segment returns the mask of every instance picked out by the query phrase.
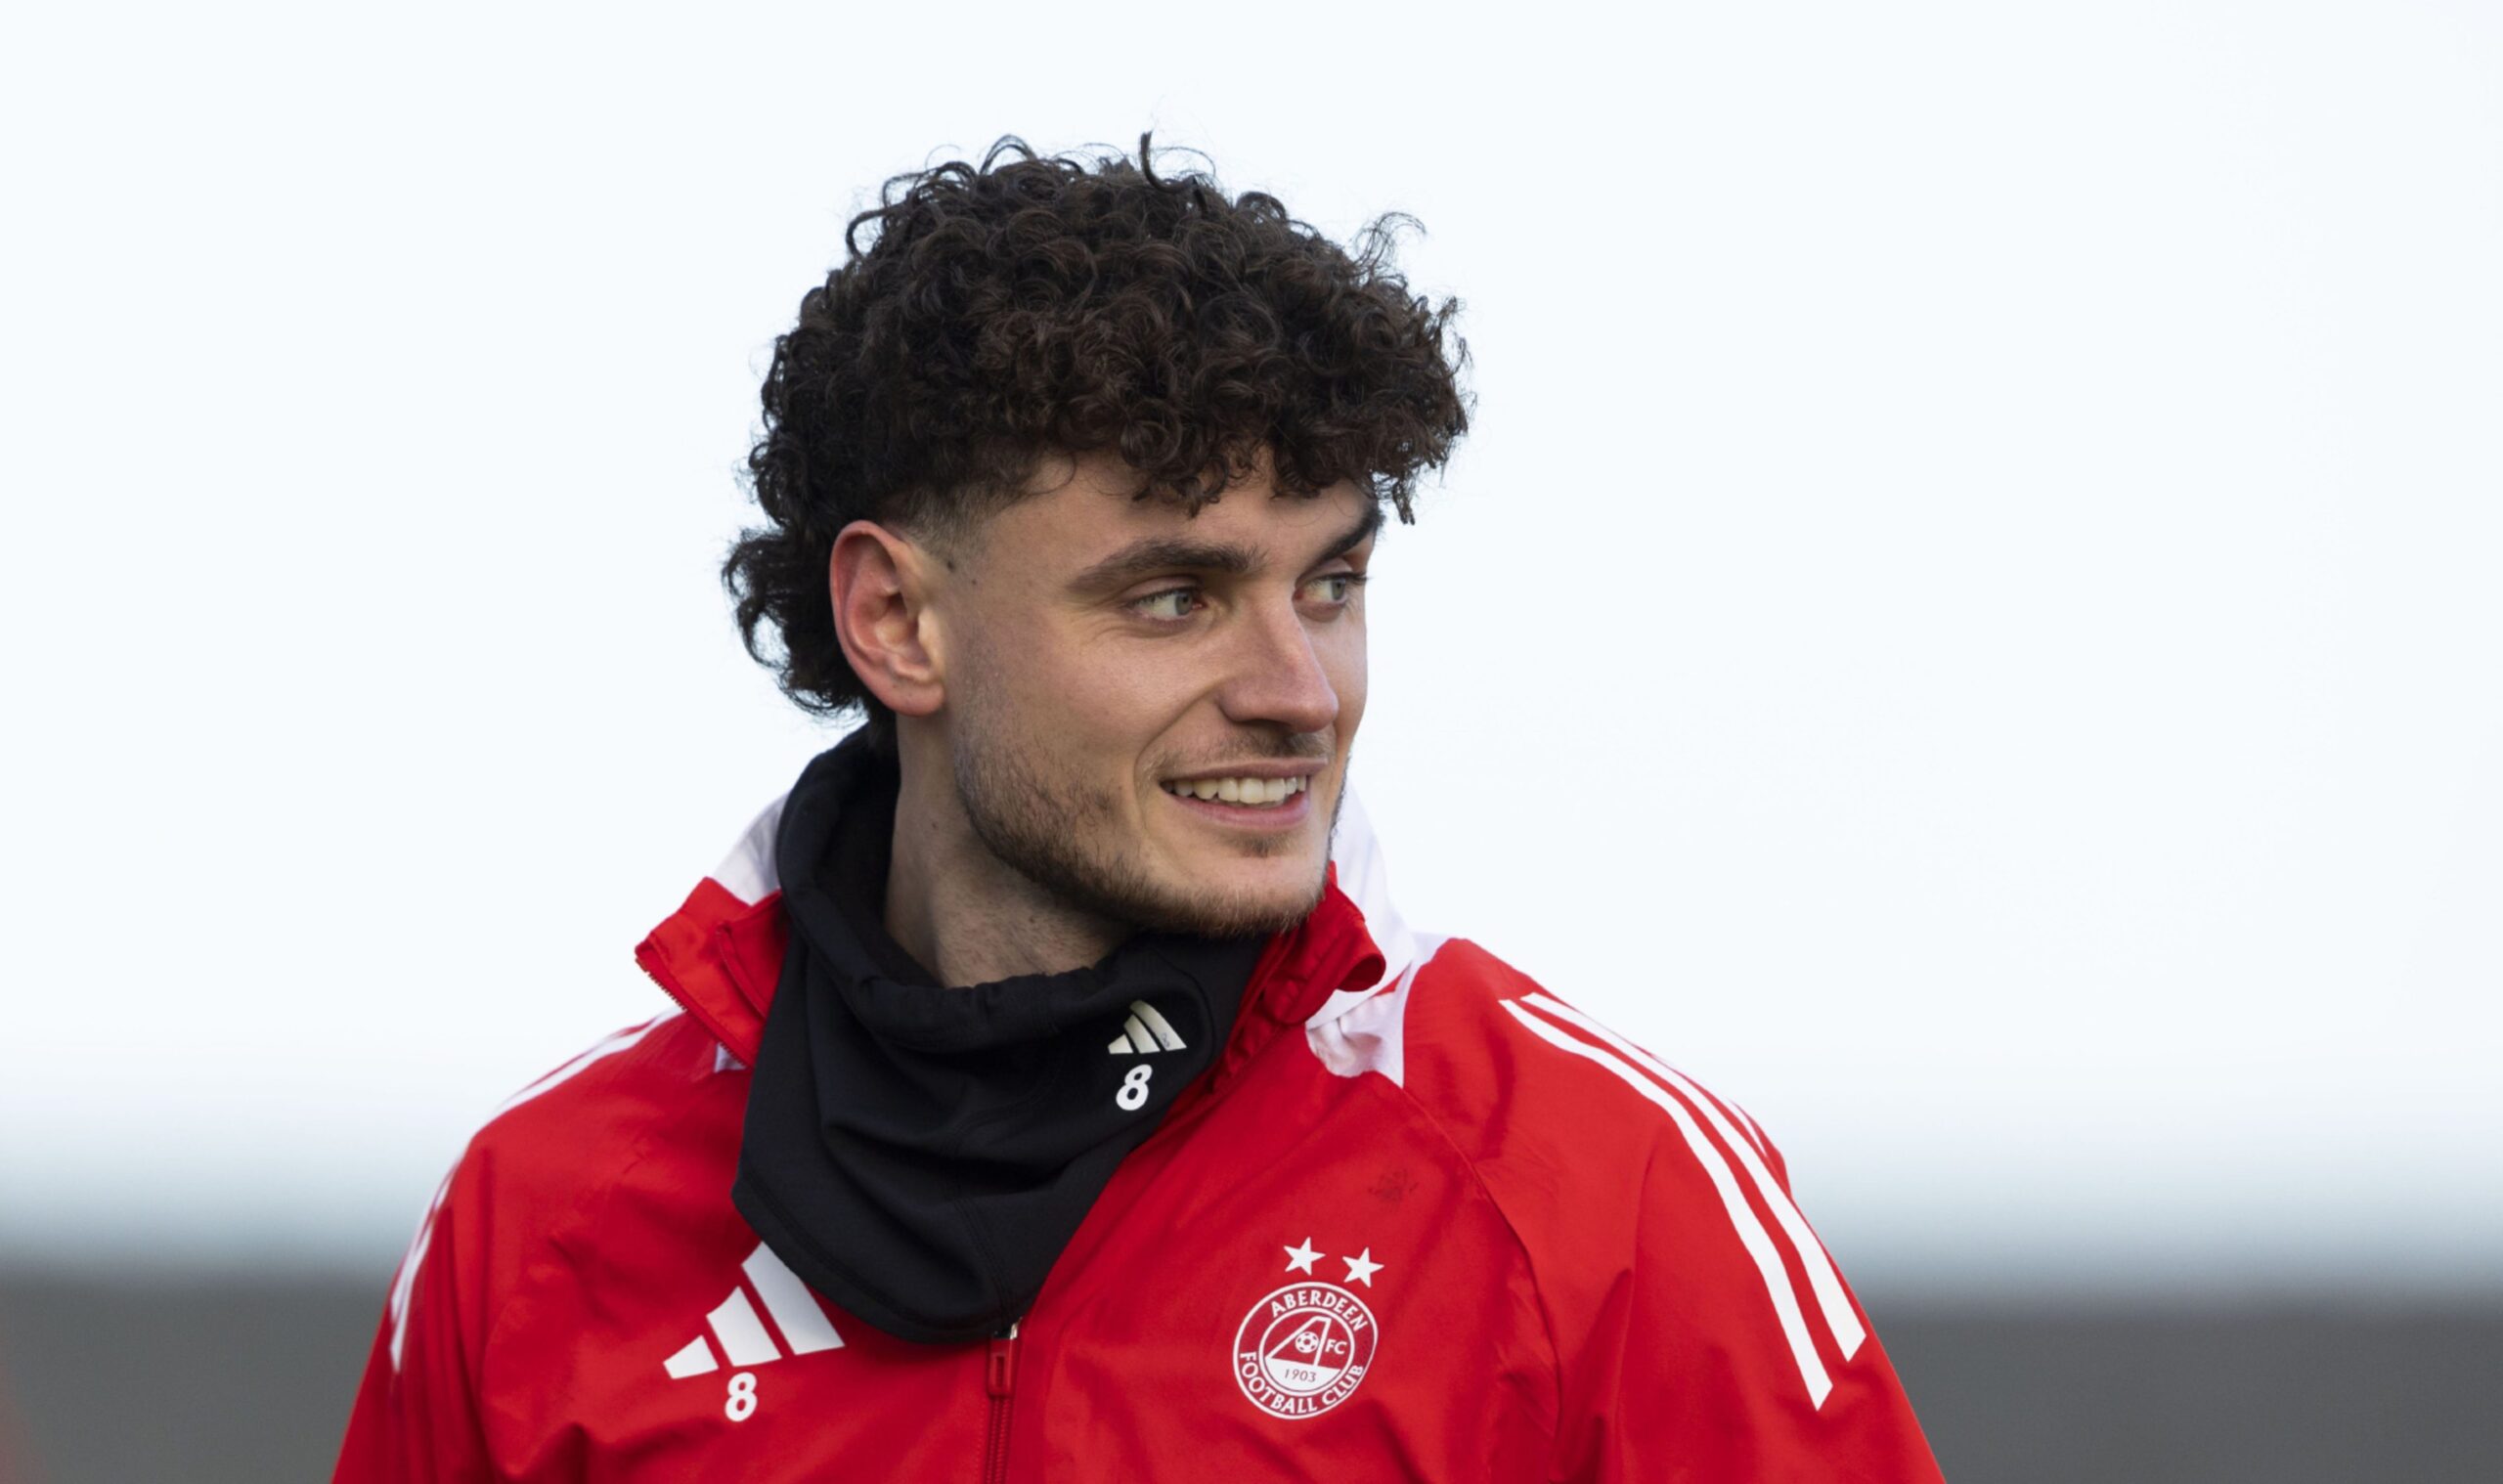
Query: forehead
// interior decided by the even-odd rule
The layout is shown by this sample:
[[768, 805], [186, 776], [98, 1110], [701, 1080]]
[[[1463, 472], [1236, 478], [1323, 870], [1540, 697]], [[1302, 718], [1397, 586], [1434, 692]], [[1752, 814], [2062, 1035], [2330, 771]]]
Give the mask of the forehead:
[[1362, 518], [1372, 499], [1360, 485], [1346, 481], [1310, 496], [1279, 495], [1265, 457], [1252, 472], [1192, 514], [1178, 500], [1157, 494], [1135, 499], [1139, 476], [1114, 455], [1048, 455], [1033, 481], [1036, 492], [991, 516], [982, 544], [984, 565], [1025, 568], [1041, 578], [1074, 575], [1144, 540], [1222, 544], [1246, 548], [1283, 563], [1331, 546]]

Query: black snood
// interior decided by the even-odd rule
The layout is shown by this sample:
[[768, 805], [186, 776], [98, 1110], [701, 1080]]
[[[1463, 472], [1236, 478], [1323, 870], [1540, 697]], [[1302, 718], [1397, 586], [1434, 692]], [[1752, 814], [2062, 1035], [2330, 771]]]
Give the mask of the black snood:
[[752, 1074], [733, 1202], [755, 1231], [798, 1276], [851, 1312], [896, 1336], [933, 1344], [995, 1334], [1023, 1315], [1121, 1157], [1148, 1136], [1181, 1088], [1214, 1062], [1265, 939], [1141, 934], [1093, 966], [966, 987], [942, 987], [882, 927], [899, 781], [895, 763], [873, 748], [859, 731], [812, 761], [787, 799], [775, 851], [792, 935]]

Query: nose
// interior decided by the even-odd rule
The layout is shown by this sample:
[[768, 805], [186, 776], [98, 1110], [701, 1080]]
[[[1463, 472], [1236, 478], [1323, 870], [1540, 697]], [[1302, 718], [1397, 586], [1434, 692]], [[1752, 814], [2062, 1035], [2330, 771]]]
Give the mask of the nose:
[[1340, 701], [1312, 640], [1310, 630], [1290, 599], [1274, 604], [1263, 604], [1250, 613], [1240, 631], [1238, 650], [1230, 659], [1231, 676], [1219, 693], [1220, 706], [1229, 720], [1246, 724], [1269, 724], [1296, 734], [1322, 731], [1334, 725], [1339, 715]]

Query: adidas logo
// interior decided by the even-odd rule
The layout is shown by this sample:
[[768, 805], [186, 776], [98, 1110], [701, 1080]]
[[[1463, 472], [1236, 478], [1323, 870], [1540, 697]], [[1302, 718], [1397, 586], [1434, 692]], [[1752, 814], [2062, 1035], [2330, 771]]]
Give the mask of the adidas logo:
[[[724, 1360], [734, 1369], [752, 1367], [783, 1358], [785, 1347], [792, 1357], [842, 1347], [844, 1342], [812, 1292], [768, 1247], [760, 1244], [741, 1265], [747, 1284], [734, 1287], [725, 1299], [705, 1317], [711, 1338], [702, 1332], [665, 1361], [665, 1372], [674, 1380], [717, 1372]], [[749, 1295], [751, 1288], [781, 1335], [781, 1346], [767, 1329]]]
[[1112, 1055], [1148, 1054], [1161, 1050], [1173, 1051], [1184, 1049], [1185, 1044], [1166, 1019], [1144, 1000], [1134, 1000], [1129, 1007], [1131, 1013], [1125, 1022], [1122, 1034], [1113, 1039], [1108, 1049]]

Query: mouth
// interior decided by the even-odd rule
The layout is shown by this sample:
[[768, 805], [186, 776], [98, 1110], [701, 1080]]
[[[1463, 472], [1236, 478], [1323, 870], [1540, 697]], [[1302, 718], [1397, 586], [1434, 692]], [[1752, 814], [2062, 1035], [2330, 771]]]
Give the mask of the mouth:
[[1299, 771], [1279, 776], [1260, 772], [1242, 772], [1186, 779], [1166, 779], [1162, 782], [1163, 791], [1184, 808], [1204, 819], [1239, 830], [1285, 833], [1299, 826], [1312, 815], [1313, 771]]
[[1186, 780], [1168, 778], [1162, 785], [1165, 792], [1179, 798], [1213, 801], [1248, 808], [1273, 808], [1308, 791], [1310, 776], [1265, 777], [1243, 775], [1228, 775]]

